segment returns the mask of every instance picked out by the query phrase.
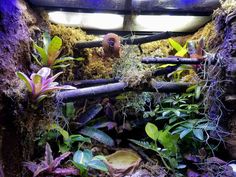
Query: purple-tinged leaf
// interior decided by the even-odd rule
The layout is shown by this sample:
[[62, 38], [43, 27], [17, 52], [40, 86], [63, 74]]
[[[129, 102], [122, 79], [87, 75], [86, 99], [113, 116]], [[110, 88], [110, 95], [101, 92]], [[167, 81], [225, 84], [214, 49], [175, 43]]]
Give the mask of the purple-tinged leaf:
[[55, 168], [59, 166], [57, 165], [60, 165], [61, 161], [68, 157], [71, 153], [72, 152], [67, 152], [65, 153], [64, 153], [58, 157], [54, 160], [53, 161], [50, 165], [51, 168]]
[[36, 171], [34, 173], [33, 177], [35, 177], [39, 175], [41, 173], [48, 170], [49, 168], [49, 166], [47, 165], [39, 164], [37, 167]]
[[187, 177], [199, 177], [202, 176], [198, 173], [192, 170], [188, 169], [187, 172]]
[[37, 169], [38, 167], [38, 165], [34, 162], [23, 162], [23, 166], [27, 168], [29, 168], [27, 169], [34, 173]]
[[51, 164], [53, 161], [52, 151], [50, 146], [47, 142], [46, 144], [45, 149], [45, 160], [46, 164], [51, 165]]
[[49, 82], [54, 82], [52, 81], [56, 80], [57, 77], [63, 73], [64, 72], [60, 72], [56, 74], [47, 80], [51, 81]]
[[53, 172], [53, 174], [57, 174], [62, 176], [71, 175], [78, 175], [79, 173], [80, 172], [76, 169], [72, 167], [67, 167], [69, 168], [56, 168]]
[[49, 75], [50, 77], [51, 69], [47, 67], [44, 67], [40, 69], [37, 73], [39, 75], [44, 78], [47, 78]]
[[29, 77], [24, 74], [25, 73], [20, 72], [16, 72], [16, 74], [23, 82], [24, 80], [24, 82], [26, 85], [27, 89], [31, 92], [33, 91], [33, 86], [32, 81], [28, 78]]

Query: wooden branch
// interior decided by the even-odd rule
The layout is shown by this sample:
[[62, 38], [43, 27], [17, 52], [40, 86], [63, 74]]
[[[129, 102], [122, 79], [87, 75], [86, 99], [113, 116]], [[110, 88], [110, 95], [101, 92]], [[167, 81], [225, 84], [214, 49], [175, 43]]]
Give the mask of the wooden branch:
[[174, 66], [168, 66], [165, 68], [159, 69], [155, 71], [152, 72], [152, 76], [159, 76], [163, 75], [168, 74], [176, 70], [179, 66], [180, 65], [176, 65]]
[[79, 88], [89, 87], [93, 86], [102, 85], [106, 84], [115, 83], [119, 82], [120, 78], [113, 78], [109, 79], [100, 79], [90, 80], [86, 80], [74, 81], [62, 83], [65, 85], [69, 85]]
[[[132, 45], [137, 45], [154, 41], [165, 39], [166, 39], [170, 37], [179, 36], [181, 35], [178, 33], [167, 32], [163, 32], [163, 33], [156, 34], [144, 37], [131, 38], [127, 38], [121, 39], [121, 44]], [[90, 48], [97, 47], [101, 47], [102, 45], [102, 41], [93, 41], [89, 42], [82, 42], [75, 44], [75, 48], [77, 49]]]
[[89, 98], [97, 96], [101, 96], [110, 94], [119, 93], [123, 92], [124, 90], [127, 86], [127, 84], [123, 82], [117, 82], [119, 83], [115, 83], [99, 86], [97, 86], [85, 88], [73, 90], [67, 91], [63, 91], [58, 93], [56, 97], [56, 99], [60, 101], [67, 102], [75, 101], [80, 98]]
[[155, 90], [159, 92], [170, 93], [174, 92], [175, 93], [181, 93], [186, 92], [186, 89], [191, 85], [188, 83], [181, 83], [165, 82], [158, 82], [153, 79], [151, 81], [151, 85]]
[[101, 96], [105, 96], [107, 95], [121, 93], [127, 91], [150, 91], [155, 92], [155, 91], [171, 93], [169, 92], [185, 92], [189, 85], [188, 83], [181, 83], [161, 82], [157, 82], [153, 79], [151, 83], [152, 87], [148, 87], [147, 84], [142, 86], [142, 85], [138, 88], [129, 88], [127, 83], [123, 82], [114, 83], [100, 86], [97, 86], [79, 89], [59, 92], [55, 98], [59, 101], [68, 102], [75, 101], [80, 98], [91, 98]]
[[176, 57], [170, 58], [166, 57], [168, 58], [164, 58], [154, 57], [155, 58], [146, 57], [141, 60], [142, 63], [149, 64], [159, 64], [157, 63], [166, 64], [200, 64], [201, 62], [202, 61], [196, 58], [182, 58]]

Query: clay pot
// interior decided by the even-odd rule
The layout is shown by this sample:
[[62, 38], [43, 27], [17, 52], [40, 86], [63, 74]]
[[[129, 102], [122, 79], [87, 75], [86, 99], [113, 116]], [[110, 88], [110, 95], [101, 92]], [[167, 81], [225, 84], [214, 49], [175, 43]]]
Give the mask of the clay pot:
[[131, 174], [135, 173], [134, 172], [138, 167], [141, 161], [141, 159], [138, 154], [129, 149], [125, 149], [123, 150], [119, 150], [112, 154], [106, 157], [107, 162], [106, 163], [108, 167], [111, 177], [119, 177]]

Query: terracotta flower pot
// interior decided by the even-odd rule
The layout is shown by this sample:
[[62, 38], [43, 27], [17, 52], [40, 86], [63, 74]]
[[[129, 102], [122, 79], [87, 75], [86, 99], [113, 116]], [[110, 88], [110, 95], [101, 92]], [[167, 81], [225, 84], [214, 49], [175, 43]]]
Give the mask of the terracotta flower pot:
[[125, 149], [123, 150], [119, 150], [112, 154], [108, 156], [106, 156], [107, 161], [106, 163], [108, 167], [111, 177], [119, 177], [131, 174], [136, 170], [139, 165], [141, 161], [141, 159], [138, 154], [129, 149]]

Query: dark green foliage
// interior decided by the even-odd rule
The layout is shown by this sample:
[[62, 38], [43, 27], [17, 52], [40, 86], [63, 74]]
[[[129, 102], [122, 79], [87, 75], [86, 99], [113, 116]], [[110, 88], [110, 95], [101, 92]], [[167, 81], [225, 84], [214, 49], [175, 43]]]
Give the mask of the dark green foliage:
[[84, 113], [78, 118], [78, 123], [81, 125], [79, 126], [83, 126], [90, 121], [96, 117], [96, 116], [102, 109], [103, 108], [101, 104], [97, 104], [91, 107]]
[[115, 144], [113, 139], [105, 133], [100, 130], [97, 129], [92, 127], [86, 127], [82, 129], [79, 132], [84, 135], [94, 139], [108, 146], [114, 146]]

